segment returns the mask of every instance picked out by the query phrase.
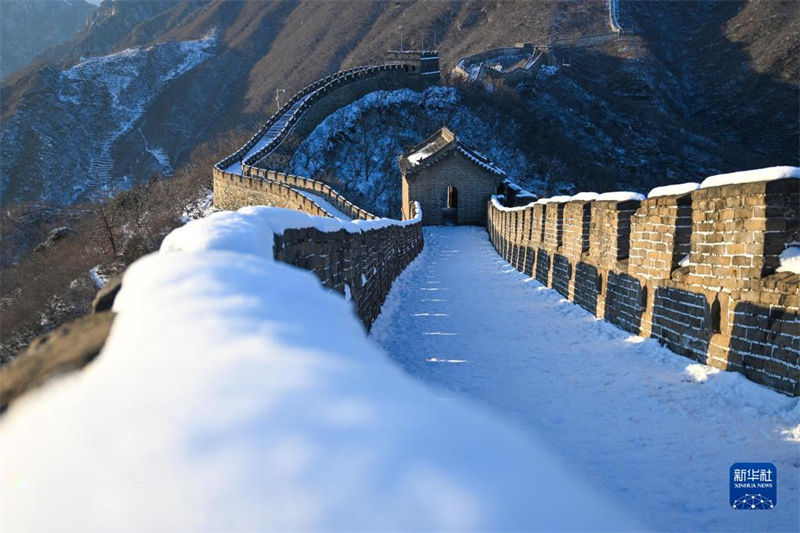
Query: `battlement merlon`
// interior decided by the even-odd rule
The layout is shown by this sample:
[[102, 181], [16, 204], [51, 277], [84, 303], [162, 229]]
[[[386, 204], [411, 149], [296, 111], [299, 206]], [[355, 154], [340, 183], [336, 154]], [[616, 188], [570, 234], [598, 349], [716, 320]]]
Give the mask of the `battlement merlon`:
[[432, 50], [388, 50], [384, 56], [384, 63], [388, 65], [401, 65], [405, 67], [407, 72], [419, 72], [420, 75], [427, 76], [439, 75], [440, 71], [438, 51]]

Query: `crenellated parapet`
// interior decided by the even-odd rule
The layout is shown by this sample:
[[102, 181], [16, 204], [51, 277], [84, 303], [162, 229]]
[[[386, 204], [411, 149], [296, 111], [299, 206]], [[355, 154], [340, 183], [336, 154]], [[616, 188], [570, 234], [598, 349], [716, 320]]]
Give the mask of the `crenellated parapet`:
[[662, 279], [669, 278], [672, 272], [679, 267], [681, 261], [689, 255], [692, 223], [692, 196], [688, 193], [675, 195], [661, 196], [644, 200], [633, 215], [631, 222], [632, 227], [629, 266], [642, 277], [648, 279]]
[[795, 177], [754, 182], [671, 189], [669, 194], [653, 194], [646, 199], [630, 195], [582, 195], [544, 199], [524, 207], [505, 208], [496, 198], [489, 205], [488, 233], [495, 247], [513, 266], [559, 292], [592, 313], [636, 335], [655, 338], [675, 352], [719, 368], [740, 372], [750, 379], [790, 395], [800, 396], [800, 274], [780, 269], [780, 254], [800, 242], [800, 180]]
[[393, 281], [419, 253], [423, 247], [422, 220], [419, 205], [415, 203], [412, 207], [414, 217], [405, 221], [368, 221], [360, 223], [343, 222], [340, 228], [321, 228], [311, 224], [303, 225], [295, 224], [274, 235], [274, 259], [311, 271], [315, 274], [323, 286], [343, 294], [354, 303], [355, 310], [368, 329], [380, 313], [382, 305], [391, 288]]

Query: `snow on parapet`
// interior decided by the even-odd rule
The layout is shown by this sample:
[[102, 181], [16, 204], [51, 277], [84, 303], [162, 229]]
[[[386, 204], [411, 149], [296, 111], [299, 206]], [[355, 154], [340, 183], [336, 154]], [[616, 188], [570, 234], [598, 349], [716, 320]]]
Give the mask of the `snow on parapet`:
[[656, 187], [649, 192], [647, 196], [649, 198], [654, 198], [664, 196], [681, 195], [689, 193], [700, 188], [700, 184], [695, 182], [688, 182], [686, 183]]
[[510, 210], [521, 210], [526, 208], [530, 205], [545, 205], [551, 203], [565, 203], [573, 201], [613, 201], [622, 202], [632, 200], [642, 200], [646, 197], [640, 193], [625, 191], [617, 191], [600, 194], [589, 192], [582, 192], [571, 196], [567, 195], [561, 195], [539, 199], [525, 206], [513, 208], [509, 208], [502, 205], [494, 195], [492, 198], [493, 205], [499, 209], [507, 211]]
[[707, 178], [700, 184], [700, 188], [706, 188], [724, 185], [755, 182], [762, 181], [770, 181], [787, 178], [800, 178], [800, 168], [792, 166], [777, 166], [766, 168], [715, 175]]
[[326, 233], [344, 230], [351, 234], [394, 226], [407, 226], [421, 221], [421, 210], [415, 201], [416, 217], [402, 221], [391, 219], [359, 220], [350, 221], [333, 218], [314, 216], [296, 210], [264, 206], [248, 206], [235, 211], [222, 211], [211, 214], [207, 217], [192, 221], [170, 233], [161, 244], [161, 252], [177, 251], [194, 252], [213, 250], [222, 250], [259, 256], [272, 259], [273, 255], [274, 235], [281, 235], [288, 229], [313, 228]]
[[616, 191], [599, 194], [596, 200], [599, 201], [609, 201], [622, 202], [634, 200], [638, 200], [640, 201], [645, 199], [645, 196], [639, 193], [628, 191]]
[[592, 201], [597, 199], [599, 195], [593, 192], [581, 192], [571, 197], [571, 201]]
[[572, 200], [572, 197], [567, 195], [558, 195], [560, 196], [555, 196], [547, 198], [545, 198], [543, 203], [545, 204], [550, 203], [564, 203], [568, 202]]
[[532, 201], [526, 205], [514, 207], [509, 207], [503, 206], [499, 200], [497, 195], [493, 195], [491, 198], [492, 205], [496, 208], [502, 211], [522, 211], [526, 209], [530, 206], [540, 202], [538, 201]]

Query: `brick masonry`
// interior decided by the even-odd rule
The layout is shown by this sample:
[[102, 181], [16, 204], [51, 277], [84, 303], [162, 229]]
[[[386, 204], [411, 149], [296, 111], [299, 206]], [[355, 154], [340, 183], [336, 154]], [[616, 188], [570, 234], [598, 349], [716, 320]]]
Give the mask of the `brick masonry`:
[[368, 329], [377, 316], [394, 280], [423, 248], [422, 222], [411, 224], [395, 225], [352, 234], [344, 230], [336, 232], [323, 232], [313, 228], [286, 229], [282, 235], [275, 235], [275, 259], [312, 271], [325, 287], [350, 296], [359, 315]]
[[[791, 243], [800, 242], [800, 179], [781, 180], [713, 187], [686, 194], [626, 202], [597, 201], [536, 204], [511, 210], [489, 201], [487, 231], [497, 251], [519, 270], [527, 273], [591, 312], [634, 334], [655, 338], [675, 352], [716, 367], [743, 373], [748, 379], [793, 396], [800, 396], [800, 275], [777, 271], [780, 253]], [[689, 264], [679, 264], [688, 254]], [[519, 250], [524, 250], [524, 259], [520, 261]]]

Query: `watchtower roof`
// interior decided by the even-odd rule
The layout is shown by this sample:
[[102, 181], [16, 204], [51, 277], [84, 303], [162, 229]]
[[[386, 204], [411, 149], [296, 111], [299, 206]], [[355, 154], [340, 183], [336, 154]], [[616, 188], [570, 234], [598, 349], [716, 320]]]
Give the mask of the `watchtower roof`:
[[457, 151], [472, 163], [487, 171], [500, 177], [505, 177], [506, 173], [485, 156], [469, 145], [461, 140], [448, 127], [444, 126], [431, 136], [412, 147], [399, 157], [400, 166], [408, 173], [415, 173], [435, 163], [448, 153], [452, 151]]

